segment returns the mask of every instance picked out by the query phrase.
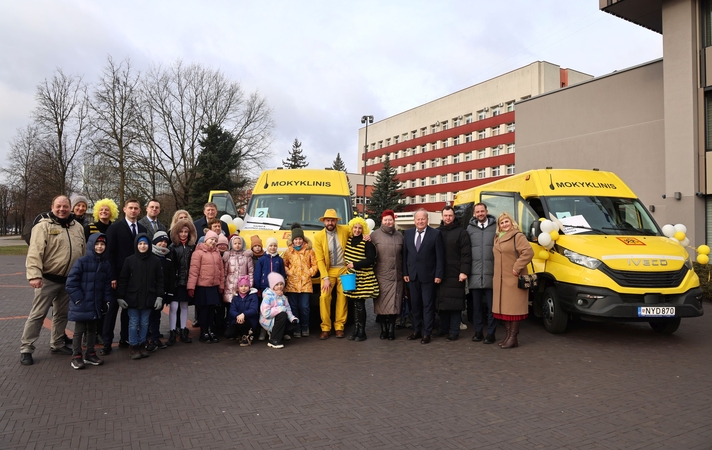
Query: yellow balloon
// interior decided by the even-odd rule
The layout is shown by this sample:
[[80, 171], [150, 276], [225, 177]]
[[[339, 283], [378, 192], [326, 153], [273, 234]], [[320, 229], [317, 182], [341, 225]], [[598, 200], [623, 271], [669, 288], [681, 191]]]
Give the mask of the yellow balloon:
[[699, 254], [697, 257], [696, 261], [700, 264], [704, 265], [708, 264], [709, 260], [709, 256], [705, 254]]
[[549, 252], [544, 250], [538, 252], [538, 258], [543, 260], [547, 260], [549, 257]]
[[232, 223], [227, 223], [230, 235], [235, 233], [237, 229], [235, 225]]
[[553, 241], [556, 241], [559, 237], [560, 236], [558, 231], [554, 230], [549, 233]]
[[542, 217], [538, 220], [541, 222], [542, 222], [547, 219], [543, 217]]
[[703, 244], [703, 245], [698, 246], [697, 251], [699, 254], [708, 255], [709, 255], [710, 251], [710, 247], [706, 245]]
[[685, 233], [680, 231], [676, 231], [678, 232], [675, 232], [674, 237], [679, 241], [683, 241], [685, 238]]

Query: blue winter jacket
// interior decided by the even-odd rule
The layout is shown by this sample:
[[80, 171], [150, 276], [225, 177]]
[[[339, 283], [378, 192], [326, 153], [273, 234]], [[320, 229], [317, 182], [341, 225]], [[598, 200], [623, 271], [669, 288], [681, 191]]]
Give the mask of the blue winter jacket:
[[268, 277], [269, 273], [275, 272], [281, 274], [286, 280], [286, 274], [283, 259], [278, 255], [273, 256], [266, 252], [262, 257], [259, 258], [254, 270], [254, 287], [262, 291], [263, 290], [269, 288]]
[[228, 324], [235, 324], [237, 316], [244, 313], [247, 320], [248, 319], [254, 331], [255, 330], [259, 330], [259, 301], [256, 288], [252, 288], [245, 298], [242, 298], [238, 293], [233, 296], [230, 306]]
[[113, 278], [113, 272], [104, 252], [103, 254], [97, 255], [94, 250], [97, 239], [101, 236], [105, 237], [104, 233], [94, 233], [89, 238], [86, 249], [86, 255], [78, 259], [71, 268], [65, 286], [70, 299], [69, 303], [68, 320], [76, 322], [84, 322], [99, 319], [102, 313], [102, 308], [106, 308], [112, 297], [111, 282]]

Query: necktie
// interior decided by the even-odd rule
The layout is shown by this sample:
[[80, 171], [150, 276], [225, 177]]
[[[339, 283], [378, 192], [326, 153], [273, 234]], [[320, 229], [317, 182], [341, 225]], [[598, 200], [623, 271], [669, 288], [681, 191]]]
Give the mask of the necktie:
[[485, 228], [485, 224], [481, 223], [480, 226], [483, 230]]
[[155, 220], [153, 221], [151, 221], [153, 230], [154, 232], [157, 231], [157, 225]]
[[423, 231], [417, 231], [418, 234], [416, 240], [415, 244], [416, 248], [416, 251], [420, 251], [419, 250], [421, 246], [422, 239], [422, 235]]
[[330, 253], [331, 265], [336, 265], [337, 263], [337, 257], [338, 259], [336, 244], [336, 239], [335, 235], [332, 234], [328, 237], [330, 237]]
[[136, 224], [134, 223], [132, 224], [131, 225], [132, 233], [134, 237], [137, 235]]

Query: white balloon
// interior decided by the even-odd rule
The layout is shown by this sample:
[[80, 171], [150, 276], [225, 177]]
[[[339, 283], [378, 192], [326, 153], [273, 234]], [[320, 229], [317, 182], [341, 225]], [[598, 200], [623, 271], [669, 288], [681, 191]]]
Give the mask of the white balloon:
[[555, 230], [557, 230], [557, 226], [551, 221], [547, 219], [547, 220], [542, 221], [540, 225], [540, 228], [543, 233], [549, 233]]
[[234, 217], [236, 218], [232, 219], [232, 222], [239, 231], [242, 228], [244, 224], [243, 218], [242, 220], [240, 217]]
[[554, 246], [555, 245], [555, 241], [552, 240], [549, 244], [544, 247], [548, 250], [551, 250]]
[[225, 214], [220, 217], [221, 222], [230, 223], [232, 222], [232, 218], [229, 214]]
[[679, 244], [680, 242], [680, 241], [676, 239], [677, 238], [671, 236], [671, 237], [668, 238], [671, 240], [671, 241]]
[[690, 243], [689, 238], [686, 237], [686, 238], [681, 241], [680, 242], [681, 245], [685, 247], [687, 247], [689, 244]]
[[673, 237], [675, 233], [675, 227], [671, 224], [667, 224], [662, 227], [662, 231], [665, 236], [668, 237]]
[[375, 226], [375, 223], [373, 219], [369, 218], [367, 219], [366, 220], [366, 224], [368, 225], [369, 229], [369, 230], [373, 231]]
[[682, 224], [678, 224], [674, 225], [675, 232], [681, 232], [686, 233], [687, 231], [686, 226]]
[[548, 233], [541, 233], [538, 237], [538, 241], [539, 245], [541, 245], [545, 247], [551, 243], [553, 242], [550, 234]]

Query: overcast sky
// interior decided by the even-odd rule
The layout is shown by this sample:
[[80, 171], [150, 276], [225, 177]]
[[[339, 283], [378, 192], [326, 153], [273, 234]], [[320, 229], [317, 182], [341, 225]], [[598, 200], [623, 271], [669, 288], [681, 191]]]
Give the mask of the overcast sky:
[[26, 1], [0, 0], [0, 165], [6, 166], [9, 143], [19, 130], [29, 124], [37, 85], [59, 68], [67, 74], [81, 74], [87, 82], [95, 82], [109, 55], [117, 62], [129, 57], [134, 68], [144, 73], [151, 64], [171, 64], [178, 59], [221, 70], [228, 78], [240, 82], [246, 92], [258, 91], [268, 100], [275, 123], [272, 161], [266, 161], [266, 167], [278, 166], [298, 137], [312, 168], [329, 166], [339, 151], [349, 171], [356, 172], [357, 138], [361, 115], [372, 114], [377, 121], [538, 60], [597, 76], [662, 57], [662, 36], [598, 10], [598, 0], [486, 1], [481, 0], [316, 1], [94, 1], [68, 0]]

